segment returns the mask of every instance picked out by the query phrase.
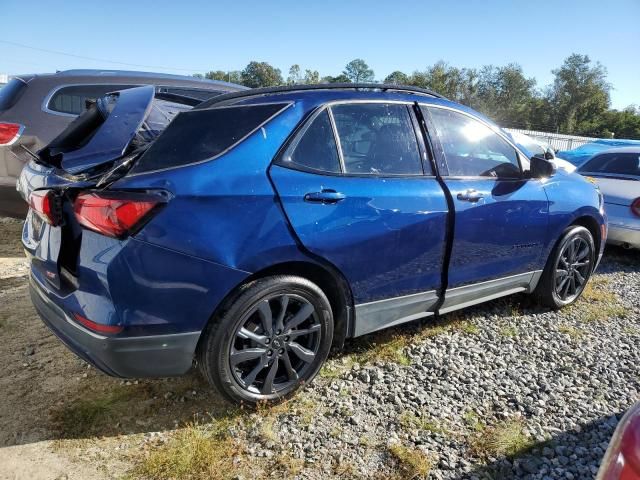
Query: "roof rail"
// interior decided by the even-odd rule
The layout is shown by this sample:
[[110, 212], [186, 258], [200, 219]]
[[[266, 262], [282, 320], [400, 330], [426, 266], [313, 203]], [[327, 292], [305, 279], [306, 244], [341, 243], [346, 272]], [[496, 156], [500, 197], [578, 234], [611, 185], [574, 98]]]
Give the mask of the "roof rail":
[[282, 93], [299, 91], [322, 90], [336, 90], [340, 89], [394, 91], [420, 94], [445, 99], [445, 97], [437, 93], [430, 90], [412, 86], [377, 83], [325, 83], [323, 84], [310, 84], [270, 87], [256, 88], [217, 96], [201, 103], [196, 108], [200, 109], [209, 107], [215, 104], [242, 98], [277, 93]]

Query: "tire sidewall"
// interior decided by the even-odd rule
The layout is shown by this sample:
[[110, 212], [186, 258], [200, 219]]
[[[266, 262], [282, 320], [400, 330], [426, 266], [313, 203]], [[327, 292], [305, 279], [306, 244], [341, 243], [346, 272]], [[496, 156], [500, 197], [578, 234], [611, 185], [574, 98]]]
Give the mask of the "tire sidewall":
[[[320, 288], [304, 278], [292, 276], [280, 276], [260, 279], [246, 285], [230, 303], [229, 307], [216, 322], [210, 332], [203, 360], [208, 377], [222, 393], [233, 401], [251, 405], [276, 402], [288, 398], [309, 383], [318, 373], [329, 353], [333, 334], [333, 317], [329, 301]], [[260, 395], [247, 391], [239, 385], [233, 374], [229, 360], [231, 347], [237, 330], [248, 312], [263, 300], [277, 294], [299, 295], [311, 303], [318, 314], [318, 320], [321, 326], [319, 348], [312, 367], [296, 383], [289, 391], [265, 395]]]
[[[550, 282], [551, 294], [554, 303], [560, 308], [574, 303], [581, 295], [589, 281], [594, 270], [596, 253], [594, 240], [589, 230], [581, 226], [574, 226], [566, 230], [555, 249], [553, 254], [549, 273], [552, 281]], [[563, 248], [570, 240], [576, 236], [580, 236], [588, 242], [590, 249], [590, 258], [589, 256], [590, 266], [586, 279], [576, 296], [570, 300], [562, 300], [557, 294], [555, 284], [555, 276], [556, 266]]]

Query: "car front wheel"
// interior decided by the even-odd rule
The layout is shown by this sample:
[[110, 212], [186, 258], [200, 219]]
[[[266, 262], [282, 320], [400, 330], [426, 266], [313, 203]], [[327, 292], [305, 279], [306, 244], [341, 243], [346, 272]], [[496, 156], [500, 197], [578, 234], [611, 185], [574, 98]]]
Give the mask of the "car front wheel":
[[566, 229], [550, 256], [548, 260], [539, 283], [534, 293], [539, 303], [553, 309], [557, 309], [575, 302], [582, 293], [591, 276], [595, 265], [596, 255], [593, 237], [589, 230], [581, 226], [573, 226]]
[[274, 276], [256, 280], [244, 286], [227, 304], [227, 308], [218, 318], [214, 318], [205, 334], [200, 353], [200, 366], [207, 379], [225, 396], [233, 402], [254, 405], [261, 402], [275, 402], [286, 398], [315, 377], [329, 353], [333, 332], [333, 317], [329, 301], [321, 289], [309, 280], [295, 276]]

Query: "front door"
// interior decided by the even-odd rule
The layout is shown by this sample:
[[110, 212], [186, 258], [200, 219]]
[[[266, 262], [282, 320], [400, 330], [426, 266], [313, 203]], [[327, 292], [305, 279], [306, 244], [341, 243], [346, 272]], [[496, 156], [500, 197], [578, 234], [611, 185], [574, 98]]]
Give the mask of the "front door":
[[[442, 311], [446, 311], [456, 293], [461, 296], [456, 300], [462, 303], [478, 296], [489, 297], [526, 290], [544, 264], [541, 253], [546, 242], [548, 217], [548, 202], [541, 179], [529, 179], [524, 176], [519, 155], [515, 148], [486, 124], [464, 113], [450, 109], [431, 106], [426, 109], [431, 132], [436, 138], [437, 154], [443, 157], [447, 172], [443, 172], [443, 179], [452, 196], [455, 218], [452, 251], [448, 274], [448, 289], [456, 291], [449, 294]], [[464, 289], [468, 285], [475, 285]]]

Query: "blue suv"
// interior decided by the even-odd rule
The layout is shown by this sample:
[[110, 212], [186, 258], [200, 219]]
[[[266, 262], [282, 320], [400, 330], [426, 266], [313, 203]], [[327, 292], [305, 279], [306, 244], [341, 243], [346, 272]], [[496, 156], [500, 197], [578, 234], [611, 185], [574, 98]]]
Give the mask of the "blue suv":
[[557, 309], [578, 299], [602, 255], [607, 232], [602, 196], [594, 185], [578, 175], [557, 171], [544, 158], [532, 157], [497, 127], [474, 111], [425, 90], [398, 86], [338, 84], [250, 90], [222, 95], [191, 108], [176, 96], [163, 98], [150, 87], [133, 88], [102, 97], [29, 162], [17, 186], [31, 206], [21, 239], [31, 263], [31, 298], [43, 320], [71, 350], [107, 374], [125, 377], [182, 375], [196, 362], [212, 385], [232, 401], [248, 404], [283, 399], [314, 378], [333, 347], [341, 347], [346, 339], [519, 292], [531, 293], [543, 305]]

